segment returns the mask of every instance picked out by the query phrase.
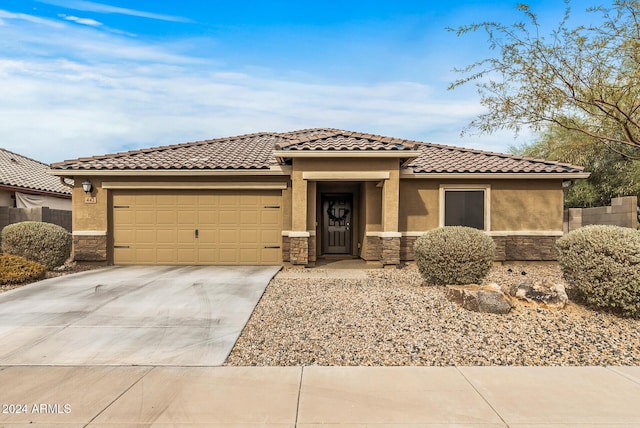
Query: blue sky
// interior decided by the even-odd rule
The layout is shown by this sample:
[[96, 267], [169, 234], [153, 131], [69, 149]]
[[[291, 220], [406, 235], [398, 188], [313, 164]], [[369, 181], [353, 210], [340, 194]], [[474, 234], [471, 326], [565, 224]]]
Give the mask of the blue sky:
[[[515, 8], [517, 1], [333, 1], [314, 2], [284, 1], [171, 1], [1, 0], [0, 5], [0, 146], [48, 163], [78, 157], [263, 131], [285, 131], [315, 127], [329, 127], [504, 152], [511, 145], [532, 140], [532, 134], [525, 132], [516, 140], [510, 131], [486, 136], [459, 134], [482, 109], [474, 86], [448, 91], [447, 86], [457, 77], [451, 70], [491, 55], [484, 34], [459, 38], [444, 28], [493, 19], [507, 24], [521, 18]], [[544, 22], [557, 23], [565, 9], [563, 0], [541, 0], [528, 2]], [[578, 19], [585, 18], [586, 1], [573, 2]]]

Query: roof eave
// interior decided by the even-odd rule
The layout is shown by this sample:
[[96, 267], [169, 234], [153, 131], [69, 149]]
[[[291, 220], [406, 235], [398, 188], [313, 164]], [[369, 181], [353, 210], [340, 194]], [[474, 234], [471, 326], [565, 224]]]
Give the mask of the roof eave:
[[254, 169], [150, 169], [146, 170], [128, 169], [109, 170], [107, 169], [51, 169], [46, 172], [52, 175], [66, 177], [80, 176], [84, 177], [99, 176], [257, 176], [287, 176], [291, 174], [291, 167], [287, 166], [271, 166], [270, 168]]
[[55, 191], [46, 190], [29, 188], [20, 186], [5, 184], [0, 184], [0, 190], [12, 191], [29, 194], [48, 196], [57, 197], [65, 199], [71, 199], [71, 193], [66, 193]]
[[591, 174], [587, 172], [556, 172], [552, 173], [548, 172], [544, 173], [537, 172], [503, 173], [498, 173], [494, 172], [490, 173], [428, 173], [414, 172], [411, 170], [401, 170], [400, 178], [430, 178], [453, 179], [564, 179], [587, 179]]
[[420, 152], [416, 150], [329, 150], [303, 150], [299, 151], [289, 150], [278, 150], [273, 152], [273, 155], [277, 158], [363, 158], [414, 158], [419, 156]]

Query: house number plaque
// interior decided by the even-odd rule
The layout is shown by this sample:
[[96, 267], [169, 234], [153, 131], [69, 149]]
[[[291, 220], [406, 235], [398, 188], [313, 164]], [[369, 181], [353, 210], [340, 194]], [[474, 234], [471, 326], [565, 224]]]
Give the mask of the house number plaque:
[[87, 196], [86, 196], [84, 200], [84, 203], [87, 204], [96, 204], [97, 202], [97, 197]]

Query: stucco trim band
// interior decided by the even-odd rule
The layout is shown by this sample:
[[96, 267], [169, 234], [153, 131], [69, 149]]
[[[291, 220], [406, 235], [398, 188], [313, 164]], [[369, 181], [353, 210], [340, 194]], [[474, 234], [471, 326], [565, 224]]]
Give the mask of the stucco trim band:
[[402, 236], [402, 232], [386, 232], [374, 231], [370, 231], [365, 233], [365, 236], [369, 237], [390, 238], [398, 238]]
[[105, 236], [107, 235], [107, 231], [98, 231], [92, 230], [84, 231], [80, 230], [82, 231], [73, 231], [72, 234], [74, 236]]
[[[306, 232], [285, 231], [282, 231], [281, 234], [282, 236], [287, 237], [294, 237], [296, 236], [291, 234], [304, 233]], [[316, 231], [308, 231], [305, 233], [309, 234], [304, 236], [316, 236]]]
[[[520, 231], [490, 231], [484, 233], [489, 236], [563, 236], [565, 232], [561, 231], [537, 230], [524, 230]], [[428, 231], [407, 231], [401, 233], [403, 237], [417, 237], [421, 236]], [[377, 232], [371, 232], [374, 233], [379, 233]]]
[[490, 236], [563, 236], [565, 232], [561, 231], [555, 231], [543, 230], [539, 231], [535, 230], [527, 230], [525, 231], [490, 231], [486, 233]]
[[391, 174], [387, 171], [311, 171], [304, 171], [302, 175], [303, 180], [316, 180], [329, 181], [333, 180], [340, 181], [369, 181], [388, 180]]
[[155, 189], [170, 189], [187, 190], [191, 189], [222, 190], [230, 189], [231, 190], [255, 189], [262, 190], [282, 190], [287, 188], [287, 183], [249, 182], [214, 182], [210, 183], [204, 182], [194, 182], [190, 183], [174, 182], [104, 182], [101, 188], [108, 189], [132, 189], [136, 190]]
[[288, 233], [288, 237], [291, 238], [306, 238], [310, 237], [310, 232], [302, 231], [289, 231]]

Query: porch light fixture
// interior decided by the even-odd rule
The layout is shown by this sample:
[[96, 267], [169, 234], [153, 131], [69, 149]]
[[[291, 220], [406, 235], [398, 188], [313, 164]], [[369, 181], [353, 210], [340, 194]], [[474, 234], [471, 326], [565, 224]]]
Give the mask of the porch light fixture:
[[88, 180], [85, 180], [82, 184], [83, 191], [88, 194], [92, 192], [93, 187], [92, 183]]

